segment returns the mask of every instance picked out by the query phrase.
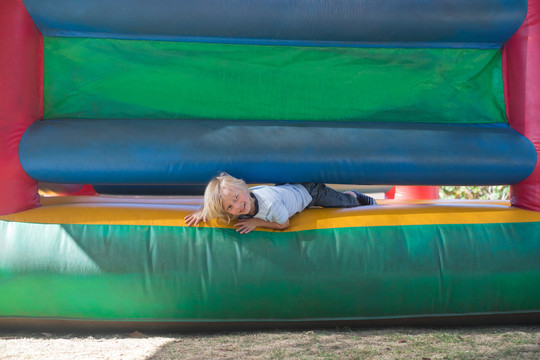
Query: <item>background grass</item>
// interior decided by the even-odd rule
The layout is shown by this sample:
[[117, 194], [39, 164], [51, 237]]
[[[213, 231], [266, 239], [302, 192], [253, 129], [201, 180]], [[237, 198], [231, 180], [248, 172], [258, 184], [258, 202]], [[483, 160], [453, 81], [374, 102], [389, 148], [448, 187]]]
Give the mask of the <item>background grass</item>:
[[260, 331], [208, 333], [146, 334], [138, 331], [126, 334], [109, 334], [29, 333], [0, 333], [0, 359], [137, 359], [160, 360], [183, 359], [288, 359], [296, 360], [307, 359], [455, 359], [540, 359], [540, 325], [524, 326], [476, 327], [456, 328], [395, 328], [355, 329], [345, 328], [302, 331], [278, 330]]

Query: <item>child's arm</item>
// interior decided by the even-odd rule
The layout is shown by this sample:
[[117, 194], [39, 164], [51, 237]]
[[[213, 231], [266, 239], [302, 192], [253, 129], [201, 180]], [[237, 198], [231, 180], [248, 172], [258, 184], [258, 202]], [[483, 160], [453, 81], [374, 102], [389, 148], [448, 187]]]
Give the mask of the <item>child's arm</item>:
[[200, 208], [200, 209], [193, 213], [188, 215], [184, 218], [185, 221], [188, 226], [195, 226], [201, 221], [206, 222], [206, 218], [203, 215], [203, 208]]
[[285, 223], [281, 224], [275, 223], [276, 222], [271, 222], [256, 218], [249, 218], [247, 219], [239, 219], [237, 223], [233, 226], [239, 227], [236, 231], [241, 234], [245, 234], [250, 232], [257, 227], [263, 227], [272, 229], [283, 230], [289, 228], [289, 218]]

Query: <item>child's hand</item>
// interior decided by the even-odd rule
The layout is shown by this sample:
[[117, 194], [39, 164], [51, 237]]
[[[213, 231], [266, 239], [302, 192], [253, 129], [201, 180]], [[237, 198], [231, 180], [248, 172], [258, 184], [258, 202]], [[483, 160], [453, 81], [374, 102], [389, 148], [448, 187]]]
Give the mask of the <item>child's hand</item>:
[[246, 234], [250, 232], [256, 228], [257, 226], [257, 219], [251, 218], [247, 218], [249, 219], [239, 219], [235, 225], [233, 226], [238, 227], [236, 231], [240, 233], [241, 234]]
[[263, 227], [271, 229], [283, 230], [289, 228], [289, 220], [281, 224], [260, 219], [254, 218], [250, 218], [246, 219], [239, 219], [237, 223], [234, 226], [239, 228], [235, 230], [241, 234], [247, 234], [253, 230], [257, 227]]
[[187, 225], [190, 226], [196, 226], [200, 221], [206, 222], [206, 218], [203, 216], [202, 211], [203, 210], [199, 210], [195, 212], [186, 216], [184, 219]]

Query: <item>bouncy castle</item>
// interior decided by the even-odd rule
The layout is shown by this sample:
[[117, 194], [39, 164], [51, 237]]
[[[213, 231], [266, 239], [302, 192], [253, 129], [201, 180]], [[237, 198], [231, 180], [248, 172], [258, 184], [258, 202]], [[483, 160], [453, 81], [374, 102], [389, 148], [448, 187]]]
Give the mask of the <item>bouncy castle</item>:
[[[0, 15], [0, 326], [61, 325], [83, 326], [218, 327], [407, 324], [478, 323], [540, 321], [540, 103], [540, 0], [351, 0], [329, 1], [281, 0], [152, 0], [1, 0]], [[381, 200], [379, 205], [346, 209], [311, 208], [292, 217], [287, 231], [259, 229], [241, 236], [233, 227], [210, 223], [188, 228], [182, 218], [200, 207], [202, 199], [191, 195], [222, 170], [250, 183], [307, 182], [372, 185], [511, 185], [512, 202], [417, 200]], [[94, 193], [39, 196], [38, 183], [85, 184]]]

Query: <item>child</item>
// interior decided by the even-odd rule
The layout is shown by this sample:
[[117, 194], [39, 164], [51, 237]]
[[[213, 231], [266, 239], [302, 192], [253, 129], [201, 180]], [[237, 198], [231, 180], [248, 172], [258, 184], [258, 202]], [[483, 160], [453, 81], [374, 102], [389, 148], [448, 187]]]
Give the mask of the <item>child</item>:
[[346, 208], [367, 205], [376, 205], [376, 201], [370, 197], [354, 191], [339, 192], [320, 183], [282, 184], [274, 186], [258, 186], [250, 189], [244, 181], [233, 177], [223, 171], [211, 180], [207, 186], [204, 195], [204, 204], [201, 209], [185, 217], [186, 225], [195, 226], [201, 221], [205, 222], [214, 218], [228, 224], [233, 220], [237, 220], [234, 226], [238, 227], [237, 231], [244, 235], [257, 227], [264, 227], [272, 229], [288, 229], [290, 217], [310, 206], [333, 207]]

